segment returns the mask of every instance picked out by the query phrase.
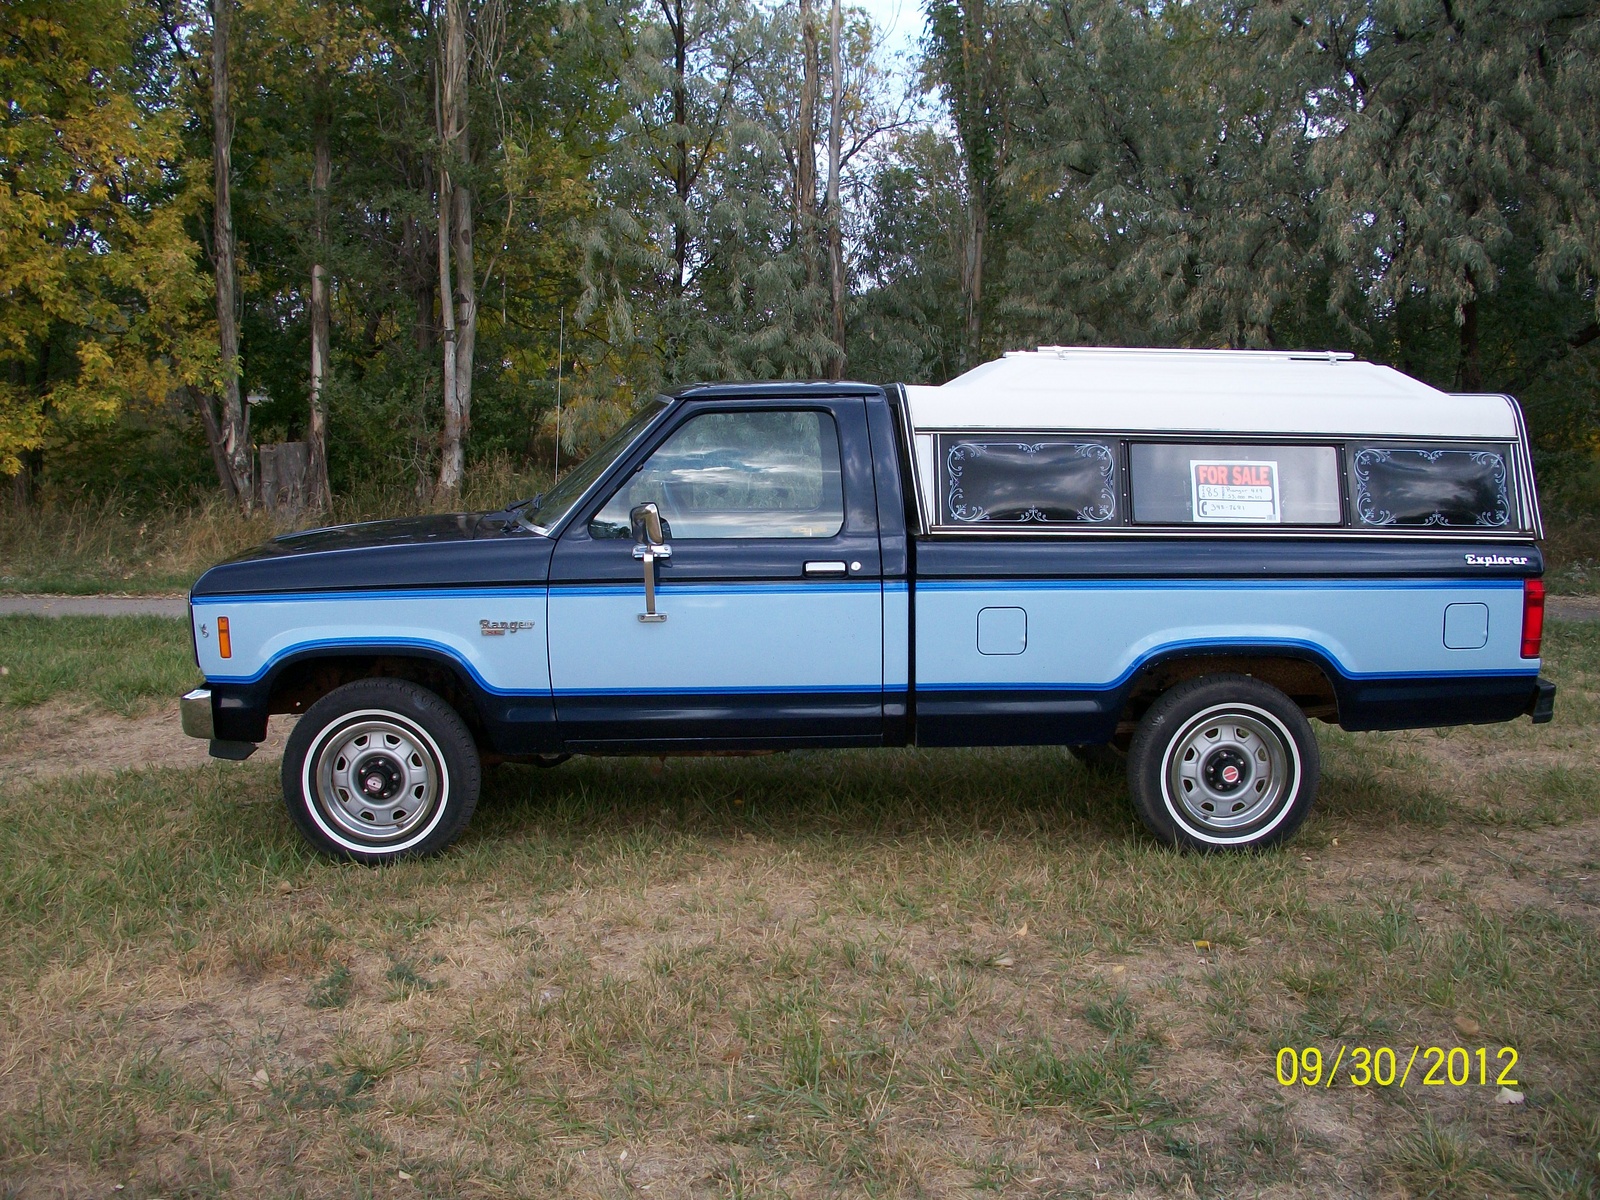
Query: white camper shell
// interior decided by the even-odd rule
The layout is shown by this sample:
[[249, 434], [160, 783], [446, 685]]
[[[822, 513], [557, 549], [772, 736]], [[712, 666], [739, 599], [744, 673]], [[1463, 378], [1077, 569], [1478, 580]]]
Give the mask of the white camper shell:
[[[1044, 347], [1005, 355], [940, 386], [905, 386], [918, 506], [924, 533], [1127, 535], [1187, 535], [1533, 539], [1542, 535], [1526, 432], [1519, 405], [1507, 395], [1449, 394], [1387, 367], [1333, 352], [1123, 349]], [[1196, 479], [1226, 474], [1205, 464], [1272, 463], [1251, 473], [1241, 500], [1206, 502]], [[1079, 480], [1078, 495], [1048, 485], [1036, 496], [1022, 479], [1031, 474], [1036, 485], [1046, 478]], [[973, 495], [974, 463], [986, 459], [988, 494]]]

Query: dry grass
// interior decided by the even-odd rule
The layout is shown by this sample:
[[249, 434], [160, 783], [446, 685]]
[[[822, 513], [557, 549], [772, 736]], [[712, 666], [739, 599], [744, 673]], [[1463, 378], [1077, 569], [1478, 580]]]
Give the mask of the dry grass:
[[[216, 497], [193, 504], [154, 509], [113, 499], [102, 503], [61, 505], [23, 512], [0, 507], [0, 591], [81, 594], [112, 592], [143, 594], [185, 591], [205, 568], [297, 526], [277, 522], [260, 510], [248, 517]], [[546, 476], [518, 471], [508, 460], [498, 459], [477, 465], [468, 475], [466, 490], [456, 505], [433, 504], [406, 490], [337, 497], [330, 513], [304, 515], [297, 527], [379, 519], [454, 508], [470, 511], [494, 509], [548, 487]]]
[[[1600, 1184], [1600, 705], [1600, 627], [1555, 626], [1548, 660], [1563, 689], [1556, 723], [1381, 736], [1325, 732], [1325, 803], [1299, 840], [1278, 854], [1224, 858], [1171, 854], [1141, 835], [1116, 787], [1053, 751], [816, 753], [750, 760], [576, 761], [555, 772], [507, 767], [495, 775], [469, 836], [443, 859], [377, 871], [327, 864], [306, 855], [280, 810], [272, 764], [143, 771], [1, 785], [0, 912], [10, 934], [0, 945], [0, 1185], [12, 1195], [214, 1195], [933, 1196], [1594, 1196]], [[1524, 1106], [1495, 1105], [1495, 1088], [1282, 1088], [1273, 1077], [1277, 1048], [1340, 1045], [1517, 1047]]]

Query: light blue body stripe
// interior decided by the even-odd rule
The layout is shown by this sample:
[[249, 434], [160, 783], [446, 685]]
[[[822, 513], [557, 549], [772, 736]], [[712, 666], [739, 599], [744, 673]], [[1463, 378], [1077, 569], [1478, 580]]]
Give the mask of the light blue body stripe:
[[918, 580], [917, 592], [1101, 591], [1156, 590], [1160, 591], [1267, 590], [1272, 591], [1317, 590], [1383, 591], [1416, 590], [1493, 589], [1523, 591], [1522, 580], [1456, 579], [1319, 579], [1312, 578], [1221, 579], [1113, 579], [1032, 580], [1024, 579], [958, 580]]
[[588, 589], [552, 588], [549, 603], [550, 670], [558, 694], [618, 695], [627, 692], [706, 694], [724, 693], [880, 691], [883, 685], [883, 604], [879, 581], [820, 586], [734, 587], [667, 585], [656, 592], [660, 624], [638, 621], [643, 605], [643, 585]]
[[[910, 587], [905, 580], [666, 584], [657, 593], [666, 624], [641, 625], [642, 587], [638, 584], [402, 589], [196, 597], [195, 628], [229, 614], [234, 658], [221, 660], [213, 636], [196, 638], [204, 674], [215, 683], [255, 683], [291, 655], [316, 650], [428, 650], [459, 664], [482, 690], [496, 696], [838, 694], [903, 693], [909, 684]], [[1144, 664], [1165, 653], [1218, 647], [1284, 649], [1313, 653], [1351, 681], [1449, 676], [1535, 678], [1540, 662], [1520, 658], [1521, 580], [941, 580], [916, 582], [918, 691], [1109, 691], [1123, 686]], [[1017, 655], [979, 655], [976, 648], [977, 612], [989, 606], [1018, 606], [1028, 611], [1027, 649]], [[1488, 608], [1488, 637], [1481, 649], [1446, 649], [1442, 631], [1446, 603], [1480, 604]], [[479, 619], [532, 622], [534, 627], [492, 638], [480, 637]]]
[[1200, 639], [1165, 643], [1141, 656], [1116, 679], [1105, 683], [1079, 682], [1075, 683], [1047, 682], [998, 685], [986, 683], [944, 683], [932, 684], [919, 680], [918, 690], [957, 691], [1110, 691], [1123, 686], [1142, 667], [1153, 659], [1169, 653], [1225, 647], [1232, 648], [1293, 649], [1310, 651], [1327, 661], [1343, 678], [1356, 682], [1367, 680], [1419, 678], [1437, 678], [1442, 675], [1459, 675], [1463, 677], [1537, 677], [1538, 670], [1498, 669], [1451, 672], [1431, 671], [1385, 671], [1362, 674], [1348, 671], [1324, 647], [1313, 642], [1290, 639], [1258, 639], [1243, 643], [1236, 639]]
[[306, 651], [326, 649], [353, 649], [368, 650], [392, 648], [432, 650], [452, 659], [470, 674], [476, 684], [491, 694], [517, 697], [536, 696], [547, 697], [550, 689], [511, 689], [496, 687], [485, 680], [472, 663], [451, 646], [425, 639], [396, 637], [375, 637], [371, 638], [338, 638], [295, 643], [274, 654], [265, 664], [251, 674], [234, 676], [207, 672], [207, 682], [239, 684], [255, 683], [286, 657]]
[[[1533, 676], [1540, 664], [1520, 657], [1522, 586], [1519, 580], [1299, 580], [997, 581], [948, 587], [949, 581], [917, 585], [917, 690], [1110, 690], [1122, 685], [1146, 662], [1171, 650], [1265, 647], [1312, 651], [1348, 679]], [[976, 648], [979, 613], [989, 607], [1021, 608], [1026, 612], [1027, 647], [1019, 654], [980, 654]], [[1482, 605], [1488, 625], [1483, 647], [1447, 649], [1443, 636], [1447, 604]]]

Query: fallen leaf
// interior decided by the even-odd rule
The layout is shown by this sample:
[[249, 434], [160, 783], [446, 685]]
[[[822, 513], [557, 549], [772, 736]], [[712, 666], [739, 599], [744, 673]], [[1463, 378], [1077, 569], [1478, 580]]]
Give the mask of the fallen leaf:
[[410, 1174], [403, 1170], [398, 1170], [397, 1174], [400, 1179], [408, 1181], [413, 1178]]
[[1028, 935], [1029, 927], [1029, 923], [1025, 920], [1018, 928], [1014, 930], [1012, 936], [1018, 939], [1024, 938]]
[[1522, 1105], [1525, 1101], [1523, 1093], [1501, 1085], [1496, 1102], [1500, 1104], [1515, 1105]]
[[1480, 1033], [1480, 1026], [1478, 1021], [1469, 1016], [1463, 1015], [1457, 1015], [1454, 1022], [1455, 1027], [1460, 1034], [1467, 1037], [1475, 1037]]
[[263, 1068], [254, 1072], [251, 1077], [251, 1083], [258, 1088], [264, 1089], [270, 1085], [270, 1080], [266, 1070]]
[[1339, 846], [1339, 838], [1335, 837], [1331, 839], [1331, 844], [1334, 846]]
[[277, 886], [277, 891], [279, 895], [287, 895], [291, 894], [293, 890], [293, 886], [289, 881], [285, 880], [280, 882]]
[[1201, 951], [1207, 951], [1211, 949], [1211, 943], [1207, 940], [1202, 939], [1193, 941], [1194, 949]]
[[1001, 968], [1011, 968], [1014, 964], [1014, 960], [1010, 954], [998, 957], [993, 960], [994, 965]]
[[1112, 975], [1121, 975], [1126, 973], [1126, 966], [1120, 964], [1112, 966], [1111, 971]]

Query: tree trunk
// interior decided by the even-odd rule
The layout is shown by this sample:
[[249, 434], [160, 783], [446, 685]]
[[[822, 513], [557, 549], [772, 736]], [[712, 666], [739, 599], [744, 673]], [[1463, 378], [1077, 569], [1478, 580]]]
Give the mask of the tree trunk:
[[220, 358], [223, 380], [221, 437], [235, 498], [247, 512], [253, 502], [252, 471], [248, 418], [239, 383], [239, 349], [236, 303], [237, 292], [236, 255], [231, 209], [231, 142], [233, 130], [230, 106], [228, 62], [232, 0], [213, 0], [212, 90], [214, 193], [213, 250]]
[[[466, 34], [461, 0], [443, 0], [444, 24], [440, 37], [439, 110], [441, 157], [439, 172], [439, 274], [440, 306], [444, 321], [444, 432], [438, 486], [441, 495], [454, 498], [460, 492], [464, 467], [464, 440], [470, 424], [471, 380], [475, 339], [476, 301], [472, 238], [472, 205], [467, 184], [457, 174], [468, 162]], [[451, 256], [455, 259], [452, 287]]]
[[314, 116], [314, 159], [312, 185], [315, 207], [315, 238], [317, 258], [312, 267], [310, 307], [311, 343], [309, 416], [307, 429], [308, 461], [305, 483], [305, 500], [312, 510], [327, 509], [331, 504], [327, 465], [327, 417], [326, 390], [330, 334], [330, 304], [327, 265], [329, 238], [329, 190], [331, 179], [331, 159], [325, 89], [318, 88], [325, 93], [318, 98], [317, 111]]
[[[472, 199], [470, 188], [457, 180], [453, 188], [452, 254], [455, 273], [455, 390], [458, 433], [455, 451], [455, 482], [450, 484], [441, 473], [441, 483], [451, 495], [459, 491], [464, 470], [464, 442], [470, 431], [477, 310]], [[465, 158], [465, 129], [462, 150]]]
[[815, 232], [817, 197], [816, 174], [816, 107], [819, 67], [816, 31], [812, 0], [800, 0], [800, 19], [803, 61], [796, 139], [796, 239], [805, 266], [807, 287], [812, 290], [818, 283], [819, 271]]
[[840, 0], [832, 0], [830, 19], [830, 53], [832, 88], [830, 108], [828, 206], [828, 237], [830, 261], [833, 338], [836, 350], [829, 367], [829, 379], [842, 379], [846, 365], [844, 300], [845, 296], [840, 189], [843, 90], [842, 69]]
[[[402, 250], [407, 266], [414, 311], [413, 328], [416, 349], [424, 356], [432, 354], [435, 347], [436, 320], [435, 307], [438, 278], [435, 247], [431, 245], [429, 230], [424, 222], [409, 216], [404, 219]], [[430, 176], [424, 180], [421, 189], [425, 194], [432, 194], [434, 185]]]
[[975, 182], [969, 181], [969, 226], [963, 275], [963, 282], [966, 302], [967, 366], [981, 362], [982, 316], [982, 298], [985, 242], [987, 222], [987, 206]]
[[1458, 383], [1462, 390], [1468, 392], [1479, 392], [1483, 386], [1478, 324], [1478, 300], [1474, 298], [1463, 305], [1459, 335], [1460, 343], [1460, 358], [1458, 372]]
[[681, 297], [687, 286], [687, 260], [689, 247], [687, 206], [691, 189], [688, 147], [687, 47], [688, 31], [682, 0], [675, 0], [669, 25], [674, 38], [674, 72], [672, 84], [673, 116], [675, 127], [674, 184], [680, 211], [675, 215], [674, 256], [676, 267], [675, 294]]
[[228, 458], [225, 439], [210, 397], [200, 392], [184, 387], [184, 393], [199, 411], [220, 486], [226, 498], [231, 502], [238, 502], [238, 497]]

